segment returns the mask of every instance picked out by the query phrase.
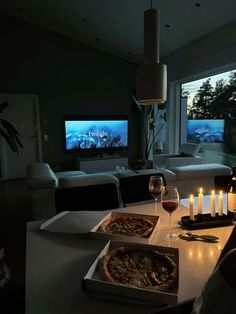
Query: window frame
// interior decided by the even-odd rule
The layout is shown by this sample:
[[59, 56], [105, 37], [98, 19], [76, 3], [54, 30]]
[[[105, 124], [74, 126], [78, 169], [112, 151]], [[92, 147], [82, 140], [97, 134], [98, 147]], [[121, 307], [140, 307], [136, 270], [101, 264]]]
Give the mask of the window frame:
[[194, 74], [169, 83], [170, 88], [169, 89], [169, 100], [167, 104], [167, 125], [168, 125], [166, 137], [166, 149], [168, 153], [175, 153], [178, 151], [181, 144], [186, 141], [186, 139], [183, 134], [183, 131], [181, 131], [182, 120], [184, 115], [181, 111], [181, 85], [193, 81], [206, 78], [215, 75], [225, 72], [229, 71], [236, 70], [236, 63], [231, 63], [227, 65]]

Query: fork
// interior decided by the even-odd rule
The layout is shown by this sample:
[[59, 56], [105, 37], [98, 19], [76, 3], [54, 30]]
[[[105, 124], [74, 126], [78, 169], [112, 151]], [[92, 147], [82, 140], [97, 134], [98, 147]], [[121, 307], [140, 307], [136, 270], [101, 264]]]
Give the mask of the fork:
[[201, 240], [207, 242], [218, 242], [219, 238], [217, 236], [209, 235], [199, 235], [194, 233], [186, 232], [187, 233], [182, 232], [180, 235], [180, 238], [185, 239], [189, 241], [196, 240]]

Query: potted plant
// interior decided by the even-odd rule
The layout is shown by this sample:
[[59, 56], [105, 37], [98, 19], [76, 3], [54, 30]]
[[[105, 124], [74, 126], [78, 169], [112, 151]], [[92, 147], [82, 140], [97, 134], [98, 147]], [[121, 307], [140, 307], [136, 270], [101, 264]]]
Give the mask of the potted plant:
[[[142, 122], [144, 135], [144, 156], [146, 160], [150, 160], [151, 155], [150, 157], [152, 150], [153, 152], [153, 146], [160, 132], [166, 123], [165, 121], [166, 117], [165, 116], [165, 112], [158, 115], [158, 109], [156, 114], [154, 114], [154, 105], [152, 105], [149, 110], [151, 110], [150, 111], [148, 115], [147, 124], [146, 126], [143, 120]], [[141, 115], [141, 119], [142, 121], [142, 116]]]
[[[165, 110], [163, 113], [159, 114], [158, 110], [155, 114], [154, 105], [146, 106], [141, 106], [137, 101], [134, 95], [131, 94], [134, 101], [138, 109], [140, 120], [141, 127], [143, 131], [143, 142], [144, 140], [143, 149], [143, 158], [138, 159], [130, 161], [130, 167], [134, 169], [151, 168], [152, 166], [151, 153], [153, 149], [153, 145], [157, 139], [158, 135], [166, 123], [165, 121], [166, 119]], [[165, 105], [165, 104], [161, 105], [158, 105], [158, 109], [163, 110]], [[156, 123], [158, 119], [158, 125]]]
[[[17, 154], [18, 156], [19, 152], [19, 147], [23, 148], [23, 146], [19, 138], [19, 133], [13, 125], [5, 119], [0, 117], [0, 135], [4, 138], [11, 150]], [[4, 101], [0, 105], [0, 116], [4, 110], [8, 107], [8, 103]]]

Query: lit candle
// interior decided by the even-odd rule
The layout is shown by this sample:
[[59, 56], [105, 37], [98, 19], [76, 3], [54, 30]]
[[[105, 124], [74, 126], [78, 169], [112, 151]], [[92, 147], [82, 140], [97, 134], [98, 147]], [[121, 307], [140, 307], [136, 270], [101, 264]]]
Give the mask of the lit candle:
[[194, 199], [193, 195], [190, 195], [189, 204], [190, 216], [190, 220], [194, 220]]
[[203, 189], [201, 188], [200, 188], [198, 196], [198, 214], [200, 215], [202, 214], [203, 206], [203, 192], [202, 194]]
[[218, 214], [219, 216], [223, 216], [223, 193], [221, 190], [220, 193], [218, 196]]
[[215, 217], [215, 191], [213, 190], [211, 195], [210, 196], [210, 205], [211, 217]]

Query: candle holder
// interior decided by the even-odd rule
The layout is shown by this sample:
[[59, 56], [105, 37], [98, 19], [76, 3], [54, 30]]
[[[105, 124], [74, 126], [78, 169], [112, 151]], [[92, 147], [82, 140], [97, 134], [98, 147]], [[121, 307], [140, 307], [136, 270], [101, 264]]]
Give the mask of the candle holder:
[[221, 216], [216, 213], [216, 217], [212, 217], [210, 213], [208, 214], [199, 214], [194, 216], [194, 220], [190, 220], [190, 216], [182, 216], [181, 219], [182, 226], [188, 229], [196, 229], [211, 228], [224, 226], [229, 225], [233, 223], [233, 220], [229, 216], [224, 214]]

